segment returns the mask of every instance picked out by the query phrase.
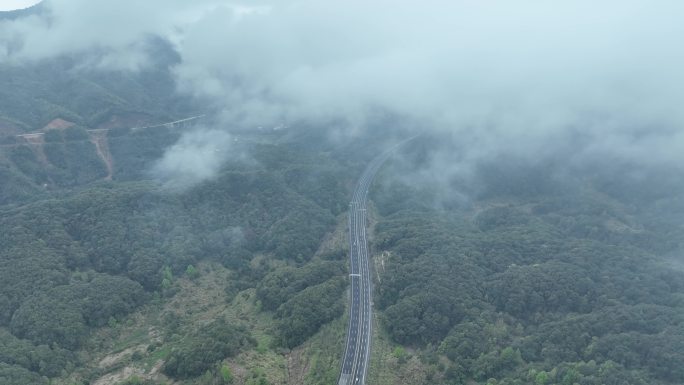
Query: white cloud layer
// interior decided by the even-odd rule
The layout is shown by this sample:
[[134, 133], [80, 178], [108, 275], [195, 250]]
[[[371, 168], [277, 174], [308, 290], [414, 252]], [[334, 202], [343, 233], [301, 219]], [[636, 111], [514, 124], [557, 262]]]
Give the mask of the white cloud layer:
[[191, 2], [182, 0], [119, 1], [105, 0], [47, 0], [43, 1], [44, 12], [40, 15], [35, 15], [15, 20], [0, 21], [0, 62], [18, 62], [44, 59], [66, 54], [80, 53], [92, 50], [102, 51], [104, 58], [103, 63], [95, 63], [105, 68], [136, 70], [147, 63], [144, 41], [149, 36], [159, 36], [169, 39], [175, 39], [185, 26], [194, 22], [205, 12], [221, 2], [217, 0], [195, 0]]
[[0, 11], [10, 11], [15, 10], [24, 9], [36, 4], [41, 0], [3, 0], [0, 4]]
[[165, 186], [173, 190], [181, 191], [196, 185], [204, 181], [212, 179], [216, 176], [224, 162], [231, 157], [235, 158], [236, 154], [232, 146], [233, 142], [232, 137], [225, 131], [200, 127], [193, 131], [183, 135], [177, 143], [166, 149], [164, 155], [156, 162], [151, 171], [153, 176], [164, 182]]
[[[582, 151], [619, 151], [626, 156], [645, 156], [652, 160], [680, 159], [684, 149], [682, 130], [684, 122], [680, 101], [684, 99], [684, 52], [677, 37], [684, 36], [684, 26], [677, 15], [684, 14], [684, 5], [678, 2], [616, 1], [495, 1], [349, 2], [310, 0], [272, 4], [266, 12], [255, 12], [236, 19], [229, 9], [208, 14], [187, 30], [180, 48], [184, 62], [176, 70], [183, 88], [221, 101], [229, 119], [259, 122], [336, 116], [361, 123], [369, 110], [384, 109], [402, 114], [426, 126], [459, 131], [478, 130], [479, 151], [488, 152], [502, 146], [523, 152], [547, 146], [549, 141], [564, 139], [571, 129], [593, 138]], [[643, 140], [634, 141], [635, 133], [652, 130]]]
[[524, 153], [554, 150], [548, 146], [572, 136], [584, 138], [576, 153], [610, 152], [655, 162], [683, 162], [684, 149], [684, 89], [683, 2], [671, 0], [555, 0], [360, 1], [306, 0], [275, 1], [183, 0], [114, 1], [96, 0], [48, 0], [48, 17], [34, 17], [0, 24], [0, 61], [32, 60], [96, 48], [107, 52], [96, 65], [114, 68], [135, 69], [146, 64], [144, 37], [156, 34], [172, 41], [182, 60], [175, 68], [180, 90], [211, 99], [231, 122], [254, 125], [302, 119], [343, 118], [361, 126], [369, 111], [382, 110], [397, 113], [425, 128], [463, 132], [474, 141], [473, 156], [503, 148]]

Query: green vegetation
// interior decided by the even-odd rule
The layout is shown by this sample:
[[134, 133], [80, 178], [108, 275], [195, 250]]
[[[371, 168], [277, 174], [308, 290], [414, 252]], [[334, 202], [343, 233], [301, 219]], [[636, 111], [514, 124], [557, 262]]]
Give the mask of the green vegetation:
[[[59, 118], [88, 127], [126, 125], [124, 117], [134, 115], [143, 120], [162, 121], [169, 118], [168, 110], [182, 115], [190, 111], [191, 103], [176, 96], [174, 92], [175, 85], [168, 67], [175, 59], [171, 50], [166, 44], [160, 41], [149, 42], [159, 51], [153, 67], [137, 73], [122, 71], [77, 70], [80, 60], [76, 58], [66, 58], [18, 66], [7, 63], [0, 65], [0, 127], [5, 123], [16, 127], [21, 131], [32, 131], [42, 128], [54, 119]], [[67, 131], [65, 136], [69, 137], [76, 131]], [[0, 135], [7, 135], [0, 128]]]
[[[107, 168], [97, 153], [95, 146], [90, 141], [82, 139], [73, 139], [76, 135], [70, 135], [71, 139], [65, 140], [59, 130], [50, 130], [45, 136], [46, 143], [41, 146], [18, 145], [7, 148], [7, 172], [13, 174], [9, 179], [11, 184], [13, 179], [25, 180], [31, 188], [28, 193], [8, 193], [0, 195], [1, 203], [8, 203], [26, 200], [47, 186], [53, 187], [71, 187], [94, 182], [101, 179], [107, 175]], [[60, 134], [53, 138], [52, 132]]]
[[112, 157], [116, 160], [113, 165], [114, 169], [114, 179], [120, 181], [129, 181], [149, 178], [149, 171], [152, 167], [154, 162], [162, 157], [165, 148], [171, 145], [177, 141], [179, 137], [179, 132], [173, 132], [166, 127], [154, 128], [155, 129], [133, 131], [127, 130], [112, 130], [108, 131], [108, 144]]
[[265, 310], [276, 310], [274, 315], [278, 323], [278, 334], [277, 339], [280, 345], [292, 348], [301, 344], [318, 331], [321, 326], [341, 316], [344, 310], [344, 306], [342, 293], [348, 284], [344, 279], [344, 266], [341, 262], [321, 261], [316, 260], [299, 268], [288, 266], [281, 267], [266, 275], [258, 284], [256, 294]]
[[49, 383], [47, 378], [43, 377], [20, 366], [14, 365], [10, 365], [0, 362], [0, 382], [7, 385], [23, 385], [27, 384], [46, 385]]
[[69, 370], [69, 362], [73, 360], [73, 356], [69, 351], [54, 346], [51, 347], [46, 344], [41, 344], [33, 345], [28, 341], [19, 339], [4, 329], [0, 329], [0, 362], [10, 365], [21, 367], [25, 370], [34, 372], [42, 376], [53, 377], [60, 375], [64, 371]]
[[220, 369], [221, 378], [224, 384], [232, 384], [234, 379], [233, 375], [229, 367], [225, 365], [222, 365]]
[[[123, 384], [234, 384], [335, 383], [344, 339], [347, 261], [345, 237], [333, 247], [325, 244], [347, 208], [349, 189], [365, 161], [376, 149], [376, 140], [342, 144], [326, 142], [318, 128], [271, 136], [244, 135], [233, 149], [250, 157], [226, 162], [214, 179], [180, 192], [167, 190], [151, 179], [151, 167], [182, 134], [173, 128], [130, 130], [131, 122], [163, 120], [191, 110], [191, 105], [173, 97], [168, 56], [157, 70], [135, 74], [91, 72], [73, 75], [70, 59], [23, 68], [0, 65], [0, 129], [13, 133], [38, 129], [57, 117], [77, 124], [68, 128], [47, 130], [43, 145], [0, 134], [0, 384], [86, 384], [129, 367], [140, 369], [119, 382]], [[597, 165], [592, 171], [560, 169], [556, 165], [502, 158], [474, 165], [470, 179], [449, 181], [462, 188], [452, 190], [421, 182], [412, 187], [394, 181], [397, 176], [411, 179], [410, 165], [420, 167], [439, 144], [429, 140], [415, 141], [406, 161], [384, 169], [372, 194], [377, 224], [371, 233], [378, 277], [374, 289], [377, 323], [371, 377], [373, 384], [610, 385], [626, 384], [675, 385], [684, 379], [684, 274], [676, 266], [684, 248], [684, 186], [677, 170], [638, 169], [635, 165]], [[85, 127], [112, 127], [105, 139], [113, 160], [112, 177]]]
[[36, 344], [44, 343], [73, 349], [79, 346], [86, 334], [87, 326], [96, 327], [105, 325], [114, 316], [126, 314], [141, 304], [144, 299], [142, 287], [138, 284], [126, 278], [106, 275], [97, 275], [88, 282], [77, 282], [67, 285], [54, 286], [49, 292], [36, 294], [28, 296], [14, 312], [9, 325], [11, 332], [15, 335], [32, 341]]
[[[684, 191], [681, 183], [655, 201], [641, 200], [634, 206], [634, 196], [624, 197], [622, 190], [645, 196], [652, 193], [649, 186], [604, 174], [581, 189], [571, 183], [529, 180], [551, 172], [510, 162], [505, 177], [478, 174], [480, 191], [472, 191], [470, 205], [434, 204], [440, 197], [428, 189], [410, 187], [390, 181], [393, 174], [408, 171], [387, 169], [373, 195], [382, 219], [377, 224], [374, 249], [389, 252], [381, 282], [376, 287], [376, 302], [383, 325], [394, 342], [417, 349], [424, 364], [434, 372], [425, 383], [534, 384], [677, 384], [683, 379], [684, 345], [684, 273], [667, 265], [667, 255], [681, 255], [684, 228], [671, 212], [684, 213], [676, 192]], [[670, 184], [670, 174], [652, 182], [660, 186]], [[613, 180], [613, 185], [599, 185], [598, 181]], [[394, 357], [400, 360], [402, 349], [394, 350]], [[520, 180], [528, 180], [522, 189]]]
[[[91, 348], [93, 333], [102, 328], [121, 329], [127, 316], [152, 300], [161, 303], [173, 300], [182, 279], [201, 280], [201, 261], [215, 261], [233, 270], [234, 276], [224, 283], [226, 298], [259, 285], [261, 297], [277, 315], [273, 330], [259, 349], [291, 347], [305, 341], [323, 325], [343, 314], [344, 263], [313, 258], [324, 236], [334, 228], [340, 208], [344, 207], [339, 178], [323, 177], [339, 166], [325, 155], [290, 151], [287, 146], [245, 143], [257, 161], [254, 166], [236, 162], [227, 164], [216, 179], [181, 193], [167, 191], [153, 182], [136, 181], [149, 176], [145, 171], [176, 137], [166, 129], [114, 135], [108, 140], [116, 165], [112, 182], [99, 181], [104, 175], [104, 166], [80, 127], [60, 132], [40, 147], [46, 160], [39, 160], [40, 151], [25, 145], [0, 148], [0, 162], [7, 164], [10, 185], [0, 210], [0, 329], [3, 347], [0, 359], [8, 383], [33, 378], [56, 378], [69, 375], [81, 365], [77, 352]], [[165, 361], [163, 372], [170, 376], [200, 383], [226, 377], [219, 364], [221, 360], [257, 346], [247, 327], [236, 320], [214, 322], [190, 331], [175, 318], [163, 324], [166, 346], [154, 354]], [[314, 195], [306, 192], [298, 182], [305, 180], [318, 189]], [[90, 381], [96, 379], [100, 370], [90, 370], [78, 375]], [[277, 282], [279, 275], [296, 278], [284, 286]], [[318, 318], [307, 319], [307, 312], [321, 310]], [[262, 280], [265, 276], [272, 277], [273, 287]], [[288, 324], [289, 314], [301, 321]], [[297, 181], [286, 179], [296, 170]], [[308, 307], [313, 298], [317, 300], [315, 309]], [[41, 191], [41, 183], [49, 184], [49, 190]], [[257, 375], [253, 381], [263, 381], [266, 377]], [[214, 354], [203, 354], [209, 345]], [[146, 334], [135, 333], [133, 341]], [[136, 352], [134, 362], [144, 357]], [[265, 256], [255, 263], [255, 255]]]
[[322, 325], [342, 315], [344, 308], [342, 293], [346, 286], [346, 280], [342, 277], [337, 277], [324, 283], [306, 288], [281, 305], [276, 312], [275, 316], [279, 321], [279, 342], [288, 347], [295, 347], [317, 332]]
[[294, 296], [309, 286], [318, 285], [328, 280], [334, 276], [341, 276], [345, 271], [344, 264], [340, 262], [320, 261], [316, 261], [299, 268], [288, 266], [282, 267], [266, 275], [257, 285], [257, 295], [261, 302], [264, 309], [271, 310], [276, 310], [280, 306], [290, 300]]
[[[254, 339], [250, 337], [244, 327], [230, 325], [224, 320], [217, 320], [207, 325], [203, 325], [193, 333], [181, 340], [178, 348], [172, 350], [163, 368], [164, 372], [172, 377], [179, 378], [195, 377], [214, 367], [216, 363], [225, 358], [233, 356], [243, 349], [255, 345]], [[230, 377], [230, 372], [221, 369], [221, 378]]]

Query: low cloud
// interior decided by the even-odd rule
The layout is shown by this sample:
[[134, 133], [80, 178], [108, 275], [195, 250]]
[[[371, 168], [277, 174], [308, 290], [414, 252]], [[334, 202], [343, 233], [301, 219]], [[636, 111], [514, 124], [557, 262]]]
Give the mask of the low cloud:
[[0, 20], [0, 63], [20, 64], [67, 55], [83, 55], [88, 65], [98, 69], [113, 70], [129, 70], [136, 71], [148, 65], [151, 61], [146, 40], [156, 37], [161, 37], [170, 41], [175, 41], [181, 36], [183, 27], [196, 21], [203, 13], [224, 2], [217, 0], [198, 0], [190, 2], [181, 0], [118, 1], [104, 0], [44, 0], [41, 6], [40, 12], [27, 17], [11, 20]]
[[609, 0], [599, 2], [586, 0], [526, 0], [380, 1], [292, 0], [288, 1], [152, 0], [141, 3], [132, 1], [47, 0], [45, 15], [0, 23], [0, 61], [18, 62], [95, 49], [104, 53], [89, 61], [93, 66], [136, 70], [150, 61], [144, 42], [149, 35], [169, 40], [181, 59], [173, 68], [180, 91], [203, 99], [221, 113], [223, 119], [237, 126], [275, 125], [303, 120], [312, 122], [345, 121], [356, 130], [369, 129], [368, 118], [379, 111], [401, 117], [405, 125], [451, 136], [460, 143], [461, 162], [466, 163], [504, 153], [530, 158], [563, 153], [569, 163], [585, 163], [598, 156], [662, 165], [684, 166], [684, 111], [679, 104], [684, 98], [684, 54], [679, 37], [684, 35], [684, 26], [679, 17], [684, 9], [681, 1]]
[[452, 133], [467, 144], [465, 158], [479, 159], [503, 152], [528, 157], [563, 152], [579, 163], [597, 155], [665, 164], [684, 164], [684, 113], [678, 102], [684, 99], [684, 52], [678, 40], [684, 29], [677, 17], [684, 9], [680, 2], [662, 0], [656, 8], [652, 2], [637, 0], [596, 2], [583, 0], [549, 2], [529, 0], [515, 1], [425, 1], [418, 6], [410, 2], [344, 2], [304, 0], [272, 3], [237, 17], [232, 8], [219, 8], [188, 27], [179, 48], [183, 60], [175, 69], [181, 90], [213, 100], [229, 121], [253, 126], [284, 121], [344, 119], [353, 127], [363, 127], [374, 112], [380, 110], [395, 114], [423, 130]]
[[151, 169], [151, 174], [171, 190], [182, 191], [194, 186], [204, 181], [214, 178], [218, 173], [221, 167], [230, 159], [237, 159], [241, 157], [240, 151], [235, 148], [233, 137], [224, 131], [215, 129], [207, 129], [199, 128], [193, 131], [183, 134], [178, 142], [166, 149], [164, 154]]

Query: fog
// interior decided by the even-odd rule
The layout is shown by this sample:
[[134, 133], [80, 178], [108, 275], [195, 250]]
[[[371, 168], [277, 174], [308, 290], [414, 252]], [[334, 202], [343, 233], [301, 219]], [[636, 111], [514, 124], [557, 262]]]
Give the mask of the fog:
[[182, 135], [178, 142], [166, 149], [163, 155], [154, 165], [150, 171], [150, 175], [162, 181], [165, 187], [175, 191], [184, 191], [204, 181], [212, 179], [219, 173], [222, 164], [228, 160], [239, 161], [245, 161], [249, 158], [239, 147], [234, 145], [234, 138], [224, 130], [213, 129], [200, 126]]
[[[171, 42], [182, 58], [173, 68], [180, 92], [196, 96], [217, 110], [226, 124], [245, 127], [301, 121], [322, 122], [338, 119], [347, 122], [350, 134], [372, 129], [367, 117], [380, 110], [400, 117], [403, 121], [421, 131], [445, 134], [459, 142], [459, 171], [466, 163], [503, 153], [532, 158], [563, 154], [569, 164], [587, 163], [598, 157], [662, 166], [684, 165], [684, 110], [679, 106], [684, 97], [684, 51], [682, 47], [684, 4], [678, 1], [608, 0], [600, 2], [581, 0], [401, 1], [347, 1], [311, 0], [238, 2], [214, 0], [193, 1], [171, 0], [132, 1], [48, 0], [43, 15], [0, 22], [0, 61], [17, 64], [68, 54], [88, 53], [83, 64], [105, 70], [138, 71], [150, 63], [145, 41], [155, 35]], [[187, 152], [170, 150], [160, 164], [186, 166], [185, 162], [166, 159], [178, 152], [183, 160]], [[453, 162], [448, 153], [435, 156], [437, 165]]]

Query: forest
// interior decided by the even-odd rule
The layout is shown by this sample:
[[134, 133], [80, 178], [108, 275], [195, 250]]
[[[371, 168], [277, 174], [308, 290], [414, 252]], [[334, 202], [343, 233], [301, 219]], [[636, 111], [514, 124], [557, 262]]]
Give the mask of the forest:
[[0, 135], [21, 133], [41, 129], [54, 119], [58, 118], [89, 128], [101, 128], [124, 127], [137, 120], [151, 122], [170, 121], [172, 117], [187, 116], [191, 111], [196, 112], [195, 102], [174, 92], [175, 86], [169, 68], [178, 58], [168, 43], [157, 39], [150, 42], [150, 49], [156, 53], [155, 60], [147, 70], [134, 73], [121, 71], [77, 70], [78, 64], [87, 59], [81, 56], [72, 56], [20, 66], [0, 62]]
[[[370, 194], [374, 205], [373, 254], [388, 256], [375, 288], [375, 305], [380, 324], [394, 345], [406, 348], [430, 370], [425, 383], [454, 384], [677, 384], [684, 376], [684, 272], [675, 265], [684, 241], [684, 229], [675, 213], [682, 213], [682, 200], [674, 192], [683, 190], [668, 173], [652, 174], [650, 182], [610, 179], [609, 172], [586, 179], [549, 180], [544, 166], [509, 161], [478, 166], [477, 181], [451, 195], [424, 185], [408, 185], [404, 176], [416, 171], [438, 138], [422, 138], [386, 164]], [[115, 325], [146, 304], [175, 298], [177, 277], [196, 278], [196, 265], [212, 260], [235, 272], [237, 278], [225, 283], [227, 296], [254, 289], [261, 311], [273, 319], [270, 350], [294, 349], [313, 337], [321, 327], [345, 315], [347, 261], [345, 249], [314, 257], [321, 242], [342, 218], [354, 176], [364, 163], [344, 163], [347, 146], [334, 149], [325, 144], [302, 146], [313, 137], [305, 132], [294, 141], [276, 144], [261, 140], [242, 143], [257, 162], [228, 162], [215, 179], [181, 192], [170, 192], [144, 172], [180, 134], [172, 129], [133, 132], [112, 130], [107, 141], [116, 161], [112, 181], [103, 180], [103, 164], [79, 127], [48, 135], [44, 148], [49, 167], [36, 159], [34, 150], [24, 144], [3, 148], [4, 169], [29, 187], [17, 190], [18, 184], [7, 186], [0, 212], [0, 378], [7, 384], [45, 383], [71, 374], [84, 364], [78, 355], [95, 331]], [[188, 383], [211, 383], [231, 374], [219, 362], [258, 347], [248, 325], [218, 318], [204, 325], [165, 324], [169, 347], [162, 373]], [[656, 183], [672, 185], [672, 193], [660, 193], [652, 188]]]
[[[282, 385], [293, 361], [305, 361], [301, 384], [331, 383], [338, 375], [347, 315], [348, 274], [345, 215], [356, 178], [370, 159], [394, 140], [409, 138], [402, 117], [376, 110], [365, 131], [343, 136], [346, 121], [295, 122], [283, 131], [234, 127], [219, 121], [209, 121], [232, 134], [231, 150], [248, 156], [226, 159], [212, 178], [182, 190], [169, 189], [152, 171], [156, 163], [189, 132], [199, 132], [203, 127], [132, 129], [138, 125], [204, 113], [197, 101], [176, 95], [171, 66], [179, 60], [169, 43], [157, 41], [154, 67], [136, 73], [76, 70], [79, 58], [65, 56], [24, 67], [0, 64], [0, 385], [84, 385], [134, 366], [148, 371], [118, 381], [116, 385], [215, 384]], [[375, 334], [379, 348], [372, 353], [385, 373], [420, 372], [422, 377], [411, 385], [675, 385], [684, 383], [684, 182], [679, 169], [614, 159], [567, 165], [562, 154], [540, 159], [504, 153], [474, 160], [457, 158], [469, 149], [457, 138], [437, 132], [426, 132], [410, 142], [383, 166], [372, 188], [369, 229], [374, 281]], [[111, 175], [89, 131], [96, 128], [108, 129], [104, 137], [113, 160]], [[211, 290], [214, 297], [198, 311], [185, 294]], [[151, 312], [155, 321], [149, 334], [125, 334]], [[429, 163], [442, 156], [469, 170], [446, 181], [452, 163]], [[42, 143], [31, 143], [15, 134], [43, 132]], [[74, 124], [65, 128], [43, 129], [57, 117]], [[108, 367], [100, 358], [128, 352], [124, 359]], [[148, 369], [158, 363], [154, 378]]]
[[[192, 276], [193, 266], [204, 261], [215, 261], [239, 273], [240, 280], [227, 283], [227, 290], [234, 292], [256, 287], [265, 310], [275, 312], [279, 346], [296, 346], [310, 336], [322, 325], [342, 315], [344, 308], [343, 254], [309, 263], [325, 234], [331, 230], [345, 205], [345, 183], [337, 161], [324, 154], [298, 151], [282, 146], [252, 142], [245, 144], [256, 160], [256, 166], [237, 162], [227, 165], [216, 179], [181, 193], [168, 191], [144, 173], [167, 145], [176, 140], [179, 134], [168, 130], [133, 133], [110, 132], [109, 145], [117, 161], [112, 182], [103, 180], [103, 164], [95, 154], [92, 143], [83, 139], [78, 128], [48, 135], [44, 146], [49, 168], [37, 161], [34, 151], [25, 144], [3, 148], [4, 169], [31, 187], [20, 192], [10, 188], [0, 209], [0, 328], [2, 339], [0, 378], [7, 384], [47, 383], [48, 379], [65, 375], [81, 364], [77, 353], [94, 330], [116, 324], [154, 297], [171, 298], [174, 294], [173, 277]], [[173, 378], [193, 378], [214, 367], [215, 363], [255, 344], [246, 327], [216, 319], [210, 326], [188, 330], [164, 365], [164, 373]], [[264, 253], [284, 264], [275, 272], [270, 265], [253, 265], [253, 256]], [[210, 342], [213, 356], [204, 355]], [[49, 182], [49, 191], [40, 187]]]
[[[418, 349], [424, 359], [435, 363], [434, 383], [465, 383], [469, 381], [491, 384], [677, 384], [684, 380], [684, 372], [680, 363], [684, 361], [684, 271], [673, 263], [681, 254], [684, 243], [684, 226], [671, 213], [682, 213], [682, 183], [669, 171], [650, 174], [648, 181], [634, 180], [606, 172], [591, 179], [529, 180], [550, 173], [549, 166], [509, 161], [495, 165], [499, 175], [492, 175], [490, 165], [482, 164], [468, 201], [445, 201], [432, 190], [404, 184], [399, 177], [411, 169], [387, 167], [372, 194], [380, 217], [373, 246], [378, 251], [389, 251], [386, 271], [376, 290], [376, 304], [381, 310], [384, 327], [395, 342]], [[423, 159], [425, 142], [414, 147], [412, 159]], [[672, 185], [673, 190], [663, 191], [653, 186]], [[443, 355], [449, 358], [448, 365], [437, 359]]]

